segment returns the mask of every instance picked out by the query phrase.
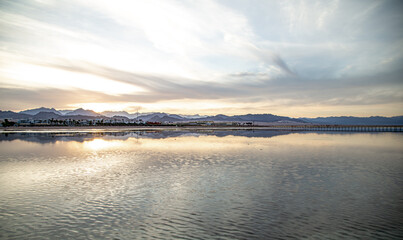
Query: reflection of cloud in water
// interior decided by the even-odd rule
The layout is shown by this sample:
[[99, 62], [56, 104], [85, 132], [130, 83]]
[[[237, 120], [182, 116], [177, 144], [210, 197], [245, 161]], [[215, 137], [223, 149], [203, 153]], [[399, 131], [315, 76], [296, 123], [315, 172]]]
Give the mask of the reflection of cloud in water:
[[[221, 238], [264, 239], [303, 238], [316, 237], [320, 239], [357, 238], [364, 236], [389, 239], [400, 235], [401, 218], [399, 212], [403, 197], [401, 192], [402, 172], [402, 135], [397, 133], [342, 133], [297, 132], [271, 131], [142, 131], [138, 132], [80, 133], [18, 133], [0, 137], [17, 140], [0, 142], [0, 203], [0, 217], [7, 219], [1, 227], [9, 232], [18, 231], [20, 238], [79, 238], [85, 234], [93, 239], [104, 238], [113, 229], [122, 234], [110, 237], [128, 239], [140, 236], [147, 238], [194, 238], [196, 232], [201, 239]], [[94, 227], [99, 229], [100, 235], [92, 236]], [[23, 234], [16, 226], [28, 226]], [[67, 229], [80, 229], [76, 234]], [[175, 231], [166, 230], [170, 225]]]
[[[107, 132], [22, 132], [0, 133], [0, 141], [8, 141], [19, 140], [44, 144], [49, 143], [54, 143], [58, 141], [67, 142], [73, 141], [76, 142], [83, 142], [90, 141], [96, 138], [98, 139], [111, 140], [127, 140], [131, 138], [144, 139], [162, 139], [180, 137], [185, 137], [214, 136], [218, 137], [237, 136], [251, 138], [270, 138], [278, 136], [287, 135], [294, 133], [304, 134], [309, 133], [314, 133], [319, 135], [323, 134], [342, 135], [348, 135], [361, 134], [358, 132], [334, 132], [294, 131], [272, 130], [178, 130], [144, 130], [142, 131], [129, 131]], [[380, 134], [375, 132], [373, 133], [367, 133], [365, 134], [373, 135]]]
[[20, 140], [30, 142], [43, 143], [41, 144], [54, 143], [58, 141], [67, 141], [83, 142], [90, 141], [96, 138], [98, 139], [111, 140], [127, 140], [131, 138], [160, 139], [180, 137], [188, 137], [211, 136], [222, 137], [231, 136], [254, 137], [268, 138], [293, 133], [288, 131], [258, 130], [204, 130], [178, 131], [166, 130], [164, 131], [133, 131], [111, 132], [55, 132], [51, 133], [47, 132], [46, 133], [40, 132], [25, 132], [3, 133], [0, 134], [0, 141], [7, 141]]

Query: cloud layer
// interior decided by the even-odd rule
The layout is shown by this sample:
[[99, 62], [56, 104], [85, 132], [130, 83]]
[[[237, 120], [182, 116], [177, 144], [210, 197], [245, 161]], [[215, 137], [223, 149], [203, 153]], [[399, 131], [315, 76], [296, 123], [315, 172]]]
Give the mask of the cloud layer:
[[114, 110], [140, 107], [146, 111], [169, 111], [179, 113], [273, 113], [295, 116], [346, 115], [366, 116], [373, 115], [403, 115], [403, 17], [401, 13], [403, 6], [399, 1], [280, 1], [123, 1], [44, 1], [7, 1], [0, 3], [0, 108], [6, 110], [20, 110], [31, 107], [44, 106], [67, 108], [97, 104], [102, 111], [113, 105]]

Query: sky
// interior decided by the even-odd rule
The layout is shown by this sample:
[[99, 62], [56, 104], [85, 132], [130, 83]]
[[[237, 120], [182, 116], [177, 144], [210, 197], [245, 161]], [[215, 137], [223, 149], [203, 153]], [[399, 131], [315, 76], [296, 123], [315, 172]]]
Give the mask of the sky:
[[327, 1], [281, 0], [219, 0], [215, 1], [133, 0], [1, 0], [0, 5], [0, 109], [17, 111], [39, 107], [53, 107], [57, 109], [68, 109], [83, 108], [97, 111], [162, 112], [181, 114], [224, 114], [231, 115], [268, 113], [293, 117], [344, 116], [403, 116], [403, 1], [383, 0], [341, 0]]

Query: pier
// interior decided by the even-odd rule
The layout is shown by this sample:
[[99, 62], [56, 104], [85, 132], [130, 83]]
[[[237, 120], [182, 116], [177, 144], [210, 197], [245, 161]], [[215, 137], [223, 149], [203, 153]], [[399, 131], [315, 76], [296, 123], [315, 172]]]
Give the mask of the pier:
[[403, 125], [390, 125], [386, 126], [380, 125], [273, 125], [271, 126], [265, 126], [266, 130], [268, 128], [275, 130], [305, 131], [333, 131], [354, 132], [403, 132]]

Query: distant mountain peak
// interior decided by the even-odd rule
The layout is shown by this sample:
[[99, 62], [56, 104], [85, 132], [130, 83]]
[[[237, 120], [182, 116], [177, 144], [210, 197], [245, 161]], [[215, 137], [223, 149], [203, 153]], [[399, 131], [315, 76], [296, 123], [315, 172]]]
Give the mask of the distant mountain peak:
[[31, 115], [35, 115], [41, 112], [49, 112], [54, 113], [59, 115], [61, 114], [60, 112], [53, 108], [39, 107], [41, 108], [31, 109], [26, 110], [19, 112], [19, 113]]
[[86, 110], [82, 108], [78, 108], [78, 109], [72, 111], [65, 114], [66, 115], [70, 116], [73, 115], [91, 116], [93, 117], [96, 116], [100, 116], [102, 115], [91, 110]]
[[106, 111], [101, 113], [97, 113], [92, 110], [87, 110], [83, 108], [79, 108], [74, 110], [57, 110], [54, 108], [39, 107], [39, 108], [25, 110], [18, 113], [10, 111], [0, 111], [0, 119], [33, 119], [44, 120], [53, 118], [56, 119], [95, 119], [108, 117], [127, 118], [141, 120], [145, 122], [149, 121], [162, 122], [200, 121], [234, 122], [253, 122], [258, 124], [261, 123], [291, 123], [326, 124], [349, 125], [403, 125], [403, 116], [388, 117], [378, 116], [365, 117], [343, 116], [322, 117], [312, 118], [292, 118], [284, 116], [279, 116], [267, 113], [268, 114], [249, 114], [228, 116], [223, 114], [218, 114], [214, 116], [186, 115], [163, 113], [165, 112], [135, 113], [129, 113], [125, 111]]

